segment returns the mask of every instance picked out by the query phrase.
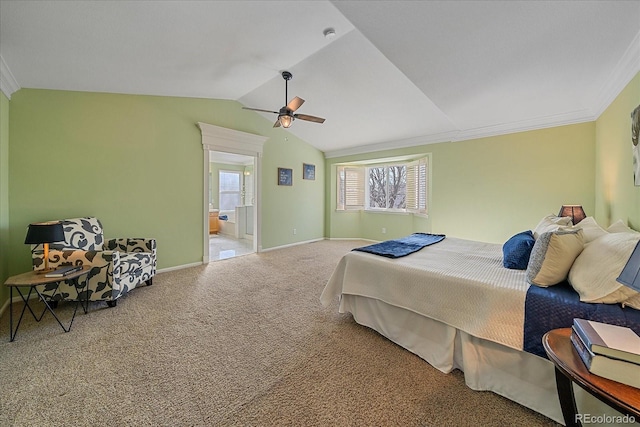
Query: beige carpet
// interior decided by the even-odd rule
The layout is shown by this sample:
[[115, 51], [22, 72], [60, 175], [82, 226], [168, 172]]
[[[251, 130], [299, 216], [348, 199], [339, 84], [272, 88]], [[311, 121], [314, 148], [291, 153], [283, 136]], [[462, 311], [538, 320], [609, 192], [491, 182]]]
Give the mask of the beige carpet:
[[[264, 253], [250, 255], [157, 275], [151, 288], [142, 286], [119, 300], [117, 307], [108, 309], [104, 303], [94, 304], [87, 315], [79, 313], [71, 331], [65, 334], [48, 313], [39, 325], [29, 316], [22, 324], [15, 342], [8, 342], [8, 312], [0, 321], [0, 426], [441, 426], [445, 425], [512, 426], [558, 425], [546, 418], [490, 392], [475, 392], [466, 387], [461, 373], [442, 374], [421, 359], [353, 321], [350, 315], [337, 314], [337, 306], [322, 308], [318, 297], [341, 255], [364, 242], [324, 241]], [[57, 311], [66, 322], [71, 317], [71, 304], [61, 304]]]

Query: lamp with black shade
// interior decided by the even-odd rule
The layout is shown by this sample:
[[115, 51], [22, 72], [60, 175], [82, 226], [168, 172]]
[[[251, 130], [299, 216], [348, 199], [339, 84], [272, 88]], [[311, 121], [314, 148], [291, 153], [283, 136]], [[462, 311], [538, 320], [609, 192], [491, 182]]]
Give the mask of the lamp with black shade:
[[625, 266], [616, 280], [620, 283], [636, 291], [640, 292], [640, 240], [635, 247], [632, 253]]
[[562, 206], [558, 215], [560, 217], [571, 217], [574, 225], [586, 218], [586, 215], [581, 205], [562, 205]]
[[44, 250], [44, 260], [45, 264], [44, 269], [36, 271], [39, 274], [43, 274], [54, 270], [53, 268], [49, 268], [48, 262], [49, 252], [49, 243], [60, 242], [65, 240], [63, 227], [61, 222], [52, 221], [52, 222], [35, 223], [29, 224], [28, 229], [24, 244], [43, 244]]

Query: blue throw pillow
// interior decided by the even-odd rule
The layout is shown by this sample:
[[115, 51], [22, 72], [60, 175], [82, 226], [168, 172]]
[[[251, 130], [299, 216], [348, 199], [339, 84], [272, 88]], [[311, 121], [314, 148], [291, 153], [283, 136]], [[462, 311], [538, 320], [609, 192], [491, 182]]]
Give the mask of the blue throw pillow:
[[503, 245], [503, 263], [504, 267], [511, 269], [526, 270], [535, 241], [533, 234], [530, 230], [516, 234]]

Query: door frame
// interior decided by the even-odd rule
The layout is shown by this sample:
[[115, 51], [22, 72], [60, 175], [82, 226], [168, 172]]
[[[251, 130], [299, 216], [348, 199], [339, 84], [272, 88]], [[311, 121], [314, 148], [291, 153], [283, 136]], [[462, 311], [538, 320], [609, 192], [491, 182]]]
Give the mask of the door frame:
[[209, 206], [208, 202], [210, 189], [209, 174], [210, 151], [214, 151], [245, 155], [253, 158], [254, 170], [253, 178], [255, 203], [254, 204], [254, 233], [253, 244], [255, 253], [261, 251], [261, 218], [262, 192], [261, 177], [263, 145], [269, 137], [262, 136], [204, 123], [198, 121], [197, 125], [201, 132], [203, 151], [203, 192], [202, 203], [203, 257], [203, 263], [209, 263]]

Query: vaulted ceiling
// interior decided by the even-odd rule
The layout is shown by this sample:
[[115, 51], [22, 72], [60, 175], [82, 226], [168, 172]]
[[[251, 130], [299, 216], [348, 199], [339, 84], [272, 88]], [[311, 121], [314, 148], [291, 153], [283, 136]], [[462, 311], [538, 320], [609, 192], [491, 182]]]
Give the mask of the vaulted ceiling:
[[[19, 87], [238, 100], [241, 105], [277, 111], [285, 103], [283, 69], [293, 72], [288, 97], [299, 96], [307, 101], [297, 112], [327, 118], [323, 125], [297, 120], [289, 131], [330, 155], [462, 139], [594, 120], [640, 69], [640, 1], [159, 1], [0, 1], [0, 49], [3, 92], [10, 93]], [[276, 115], [240, 110], [247, 118], [259, 113], [272, 122]], [[335, 38], [326, 38], [322, 32], [329, 27], [335, 29]]]

